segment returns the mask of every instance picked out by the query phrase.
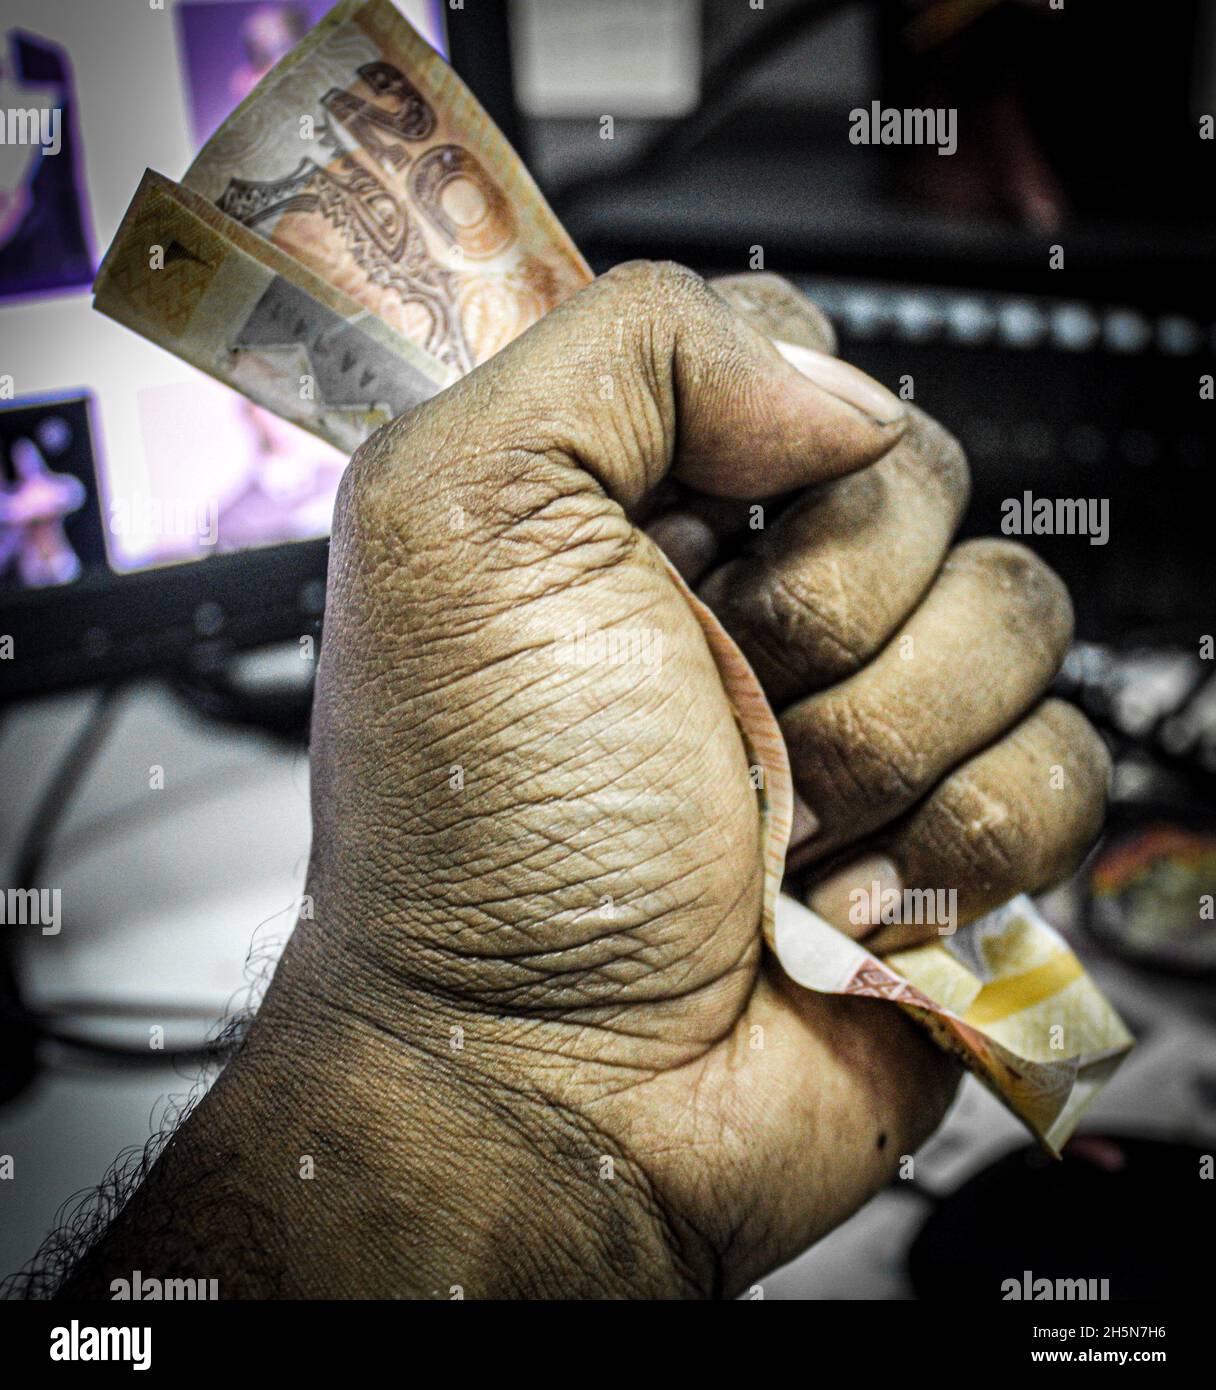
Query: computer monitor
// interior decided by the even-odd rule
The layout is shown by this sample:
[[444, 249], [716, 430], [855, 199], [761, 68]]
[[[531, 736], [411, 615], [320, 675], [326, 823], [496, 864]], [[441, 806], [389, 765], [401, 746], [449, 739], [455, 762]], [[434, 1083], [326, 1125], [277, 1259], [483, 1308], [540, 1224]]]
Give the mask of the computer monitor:
[[[6, 0], [0, 58], [0, 337], [0, 699], [178, 664], [201, 651], [214, 653], [315, 631], [323, 608], [328, 534], [336, 488], [346, 460], [336, 449], [262, 409], [94, 310], [90, 292], [99, 261], [146, 166], [177, 176], [254, 84], [330, 9], [333, 0], [181, 0], [164, 8], [83, 4], [76, 0]], [[430, 44], [447, 52], [443, 0], [393, 0]]]

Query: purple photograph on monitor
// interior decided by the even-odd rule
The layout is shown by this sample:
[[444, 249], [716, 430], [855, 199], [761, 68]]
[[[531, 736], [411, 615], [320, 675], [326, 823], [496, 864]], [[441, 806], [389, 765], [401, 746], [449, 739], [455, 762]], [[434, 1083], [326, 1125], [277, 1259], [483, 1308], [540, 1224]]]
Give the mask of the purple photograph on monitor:
[[19, 399], [0, 407], [0, 587], [41, 588], [69, 583], [105, 561], [96, 490], [96, 462], [89, 393], [80, 393]]
[[0, 147], [0, 299], [87, 286], [93, 279], [94, 264], [89, 233], [75, 98], [69, 61], [60, 46], [15, 28], [0, 36], [0, 121], [4, 122]]
[[194, 380], [142, 388], [137, 397], [144, 456], [142, 468], [103, 473], [103, 510], [110, 563], [119, 573], [204, 558], [210, 555], [321, 537], [329, 533], [338, 485], [347, 460], [338, 449], [257, 406], [230, 389], [200, 374]]
[[[176, 11], [193, 134], [199, 145], [203, 144], [266, 74], [328, 12], [337, 0], [183, 0]], [[397, 7], [432, 45], [444, 51], [441, 0], [400, 0]]]

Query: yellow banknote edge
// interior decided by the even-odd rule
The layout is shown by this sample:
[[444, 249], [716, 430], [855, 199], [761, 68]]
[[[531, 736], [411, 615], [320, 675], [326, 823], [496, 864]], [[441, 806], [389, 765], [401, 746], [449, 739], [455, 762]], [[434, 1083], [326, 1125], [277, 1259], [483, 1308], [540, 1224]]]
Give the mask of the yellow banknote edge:
[[[780, 896], [771, 944], [784, 971], [801, 986], [820, 992], [883, 999], [901, 1006], [927, 1028], [938, 1044], [958, 1056], [1054, 1154], [1073, 1131], [1086, 1107], [1133, 1044], [1132, 1035], [1086, 975], [1068, 946], [1024, 895], [964, 930], [992, 940], [987, 959], [1002, 961], [999, 971], [981, 979], [937, 942], [880, 959], [788, 895]], [[996, 1010], [980, 1007], [985, 995], [1003, 997], [1006, 1007]], [[1058, 963], [1053, 972], [1039, 969], [1044, 958]], [[1081, 981], [1084, 992], [1078, 997], [1065, 997]]]

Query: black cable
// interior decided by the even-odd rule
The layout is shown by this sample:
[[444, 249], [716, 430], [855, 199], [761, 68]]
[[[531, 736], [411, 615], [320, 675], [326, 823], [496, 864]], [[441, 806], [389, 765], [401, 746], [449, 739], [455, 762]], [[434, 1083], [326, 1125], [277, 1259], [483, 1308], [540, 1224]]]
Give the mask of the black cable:
[[[0, 938], [0, 1020], [4, 1027], [8, 1048], [22, 1055], [20, 1066], [15, 1057], [8, 1057], [0, 1096], [15, 1095], [33, 1075], [32, 1051], [37, 1042], [48, 1042], [86, 1053], [99, 1060], [164, 1065], [169, 1060], [207, 1059], [221, 1051], [211, 1042], [169, 1052], [78, 1036], [63, 1030], [55, 1021], [64, 1017], [87, 1015], [132, 1015], [136, 1009], [123, 1003], [91, 1000], [76, 1001], [70, 1010], [64, 1005], [34, 1010], [25, 1003], [11, 948], [11, 939], [6, 932]], [[121, 686], [114, 684], [103, 687], [38, 802], [16, 855], [14, 879], [18, 891], [35, 890], [58, 826], [79, 791], [119, 712]], [[199, 1014], [194, 1005], [150, 1006], [145, 1016]]]
[[27, 1014], [27, 1020], [37, 1031], [39, 1041], [50, 1041], [65, 1047], [85, 1051], [100, 1060], [161, 1066], [170, 1059], [176, 1062], [203, 1061], [223, 1054], [223, 1047], [210, 1040], [193, 1043], [184, 1048], [160, 1049], [84, 1037], [62, 1028], [57, 1021], [92, 1017], [111, 1018], [163, 1019], [171, 1016], [178, 1020], [193, 1018], [214, 1024], [224, 1011], [206, 1006], [164, 1003], [150, 1000], [130, 1001], [83, 998], [73, 998], [40, 1008]]
[[0, 1047], [0, 1103], [24, 1092], [37, 1073], [36, 1047], [38, 1030], [25, 1016], [20, 1000], [19, 985], [6, 931], [0, 951], [0, 1037], [3, 1041]]
[[167, 1065], [200, 1064], [225, 1056], [226, 1049], [215, 1043], [194, 1044], [185, 1048], [157, 1050], [118, 1043], [110, 1043], [100, 1039], [80, 1037], [57, 1030], [39, 1027], [38, 1040], [85, 1053], [90, 1059], [101, 1062], [133, 1066], [151, 1066], [159, 1069]]
[[14, 878], [19, 890], [35, 888], [48, 849], [56, 828], [80, 788], [118, 713], [120, 686], [107, 684], [100, 692], [77, 734], [38, 802], [16, 856]]
[[[669, 167], [709, 137], [730, 114], [736, 99], [757, 68], [804, 34], [806, 30], [836, 11], [844, 8], [854, 0], [806, 0], [785, 10], [733, 46], [704, 75], [701, 90], [709, 96], [692, 113], [663, 127], [643, 147], [640, 153], [623, 173], [628, 178]], [[602, 183], [608, 175], [597, 175], [574, 182], [555, 193], [552, 200], [559, 214], [589, 189]]]
[[178, 1017], [214, 1020], [220, 1010], [205, 1005], [179, 1004], [170, 1005], [160, 1001], [132, 1001], [85, 998], [61, 1000], [40, 1010], [40, 1016], [45, 1018], [62, 1017], [162, 1017], [173, 1013]]
[[[102, 689], [37, 804], [15, 858], [15, 881], [18, 891], [28, 891], [35, 887], [53, 834], [111, 727], [117, 708], [118, 686], [110, 685]], [[4, 1039], [4, 1055], [0, 1065], [0, 1100], [19, 1094], [37, 1073], [36, 1047], [44, 1030], [40, 1021], [25, 1005], [12, 946], [13, 937], [8, 929], [0, 935], [0, 1025]]]
[[19, 1026], [34, 1043], [49, 1042], [87, 1054], [99, 1061], [163, 1066], [170, 1062], [200, 1062], [223, 1055], [225, 1049], [217, 1042], [205, 1039], [183, 1047], [155, 1049], [145, 1045], [136, 1045], [83, 1036], [61, 1026], [59, 1021], [85, 1017], [140, 1017], [146, 1020], [176, 1016], [179, 1020], [191, 1015], [215, 1023], [223, 1012], [204, 1007], [148, 1001], [137, 1004], [103, 1000], [78, 1000], [37, 1009], [27, 1009], [19, 1004], [5, 1015], [6, 1026]]
[[204, 718], [248, 729], [254, 729], [297, 746], [308, 742], [312, 703], [312, 683], [289, 683], [252, 691], [241, 686], [230, 661], [215, 668], [181, 667], [170, 674], [169, 683], [175, 694]]

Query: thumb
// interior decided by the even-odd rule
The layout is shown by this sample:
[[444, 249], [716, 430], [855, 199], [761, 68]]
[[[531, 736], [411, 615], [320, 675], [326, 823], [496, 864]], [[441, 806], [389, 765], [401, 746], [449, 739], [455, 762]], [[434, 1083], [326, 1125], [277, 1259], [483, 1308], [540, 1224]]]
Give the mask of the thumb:
[[904, 430], [906, 407], [885, 388], [849, 364], [804, 346], [783, 343], [779, 349], [693, 272], [674, 264], [638, 261], [619, 266], [561, 305], [468, 377], [431, 403], [426, 410], [450, 412], [457, 433], [478, 432], [482, 447], [554, 454], [591, 474], [612, 499], [630, 511], [669, 473], [694, 488], [721, 497], [764, 498], [830, 479], [873, 463], [893, 446]]
[[[714, 496], [765, 497], [822, 482], [873, 463], [890, 449], [901, 435], [907, 419], [904, 404], [882, 385], [847, 362], [811, 348], [779, 340], [773, 342], [736, 315], [731, 326], [737, 338], [738, 361], [723, 364], [725, 400], [720, 400], [718, 424], [689, 397], [686, 414], [691, 416], [678, 447], [674, 471], [679, 480]], [[755, 454], [739, 453], [748, 444]]]

